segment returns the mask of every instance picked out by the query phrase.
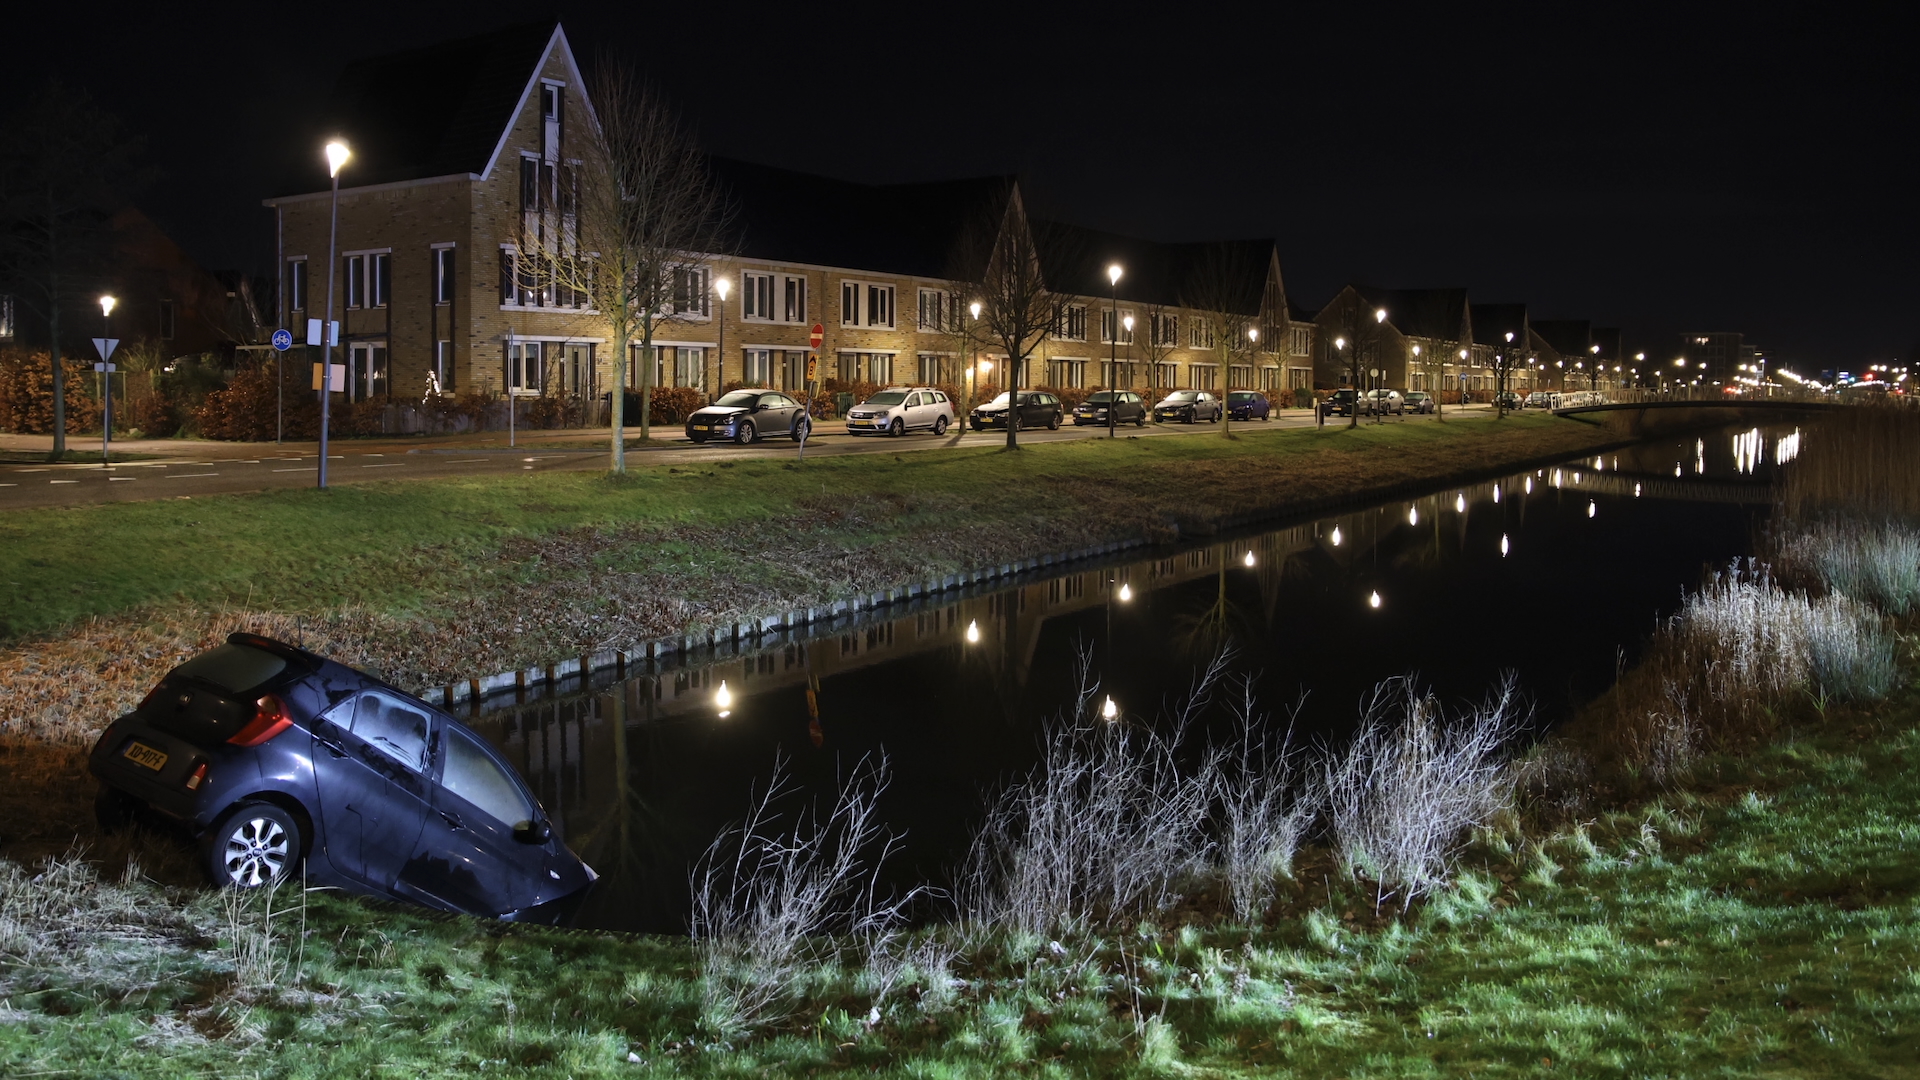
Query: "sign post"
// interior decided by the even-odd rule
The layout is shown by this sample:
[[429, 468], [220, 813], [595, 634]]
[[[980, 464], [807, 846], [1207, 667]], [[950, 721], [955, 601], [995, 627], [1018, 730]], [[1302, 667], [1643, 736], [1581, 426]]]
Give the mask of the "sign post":
[[[798, 460], [804, 463], [804, 452], [807, 439], [810, 435], [818, 372], [818, 352], [810, 352], [807, 357], [804, 384], [802, 389], [805, 402], [804, 412], [807, 418], [800, 442]], [[824, 339], [824, 327], [819, 323], [814, 323], [810, 331], [810, 348], [818, 351]]]
[[103, 383], [103, 467], [107, 466], [110, 459], [112, 374], [118, 369], [109, 361], [119, 341], [112, 338], [93, 338], [93, 343], [101, 359], [93, 368], [101, 374]]
[[283, 392], [284, 382], [282, 370], [284, 353], [292, 346], [292, 334], [283, 328], [275, 331], [271, 338], [271, 343], [275, 352], [276, 384], [276, 445], [282, 443], [284, 423]]

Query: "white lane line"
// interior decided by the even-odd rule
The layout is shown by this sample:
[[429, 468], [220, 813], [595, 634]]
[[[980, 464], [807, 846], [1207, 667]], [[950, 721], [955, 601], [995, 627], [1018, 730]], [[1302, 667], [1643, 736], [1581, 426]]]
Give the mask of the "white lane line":
[[19, 485], [15, 483], [0, 483], [0, 487], [14, 487]]
[[379, 453], [364, 453], [360, 456], [381, 457], [387, 456], [385, 454]]
[[384, 464], [379, 464], [363, 465], [359, 467], [366, 468], [395, 467], [401, 467], [406, 463], [386, 463]]
[[80, 482], [77, 480], [62, 480], [57, 479], [48, 481], [51, 484], [76, 484]]
[[166, 478], [189, 478], [211, 476], [215, 476], [220, 475], [216, 472], [208, 472], [210, 473], [188, 474], [169, 474]]
[[48, 467], [40, 468], [23, 468], [13, 470], [17, 473], [34, 473], [50, 471], [52, 470]]
[[139, 478], [131, 477], [109, 477], [109, 482], [120, 482], [124, 481], [129, 482], [137, 480]]
[[262, 462], [258, 459], [237, 459], [237, 463], [257, 464]]

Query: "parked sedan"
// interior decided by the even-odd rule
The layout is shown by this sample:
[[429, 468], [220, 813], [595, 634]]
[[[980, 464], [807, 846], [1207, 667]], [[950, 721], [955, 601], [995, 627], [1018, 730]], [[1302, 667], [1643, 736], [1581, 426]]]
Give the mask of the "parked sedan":
[[1389, 414], [1404, 415], [1406, 409], [1405, 400], [1398, 391], [1389, 389], [1374, 389], [1363, 395], [1360, 402], [1360, 407], [1363, 414], [1370, 415], [1384, 415]]
[[884, 434], [898, 437], [911, 430], [926, 430], [942, 436], [953, 422], [953, 407], [946, 394], [930, 387], [896, 387], [881, 391], [848, 411], [846, 424], [849, 435]]
[[1509, 410], [1520, 410], [1523, 406], [1523, 400], [1516, 391], [1501, 391], [1496, 394], [1493, 402], [1497, 407]]
[[1346, 388], [1336, 391], [1320, 403], [1321, 413], [1326, 416], [1353, 416], [1358, 398], [1357, 390]]
[[686, 420], [686, 433], [693, 442], [702, 443], [712, 438], [730, 438], [743, 445], [751, 444], [762, 435], [786, 434], [797, 442], [805, 438], [810, 422], [804, 406], [781, 392], [762, 389], [741, 389], [726, 393], [712, 404], [695, 411]]
[[1222, 404], [1211, 392], [1187, 390], [1173, 392], [1159, 402], [1154, 409], [1155, 422], [1176, 422], [1193, 423], [1202, 421], [1217, 422], [1223, 410]]
[[198, 838], [202, 870], [219, 887], [257, 888], [289, 880], [305, 862], [307, 882], [473, 914], [544, 921], [564, 916], [596, 876], [556, 835], [550, 819], [514, 770], [491, 746], [455, 718], [365, 673], [270, 638], [240, 633], [168, 672], [134, 711], [111, 724], [92, 749], [88, 768], [102, 782], [95, 806], [103, 827], [114, 828], [149, 810], [183, 825]]
[[1131, 391], [1101, 391], [1092, 394], [1073, 410], [1073, 422], [1076, 427], [1091, 424], [1105, 426], [1109, 423], [1109, 407], [1113, 411], [1112, 422], [1116, 424], [1130, 423], [1143, 427], [1147, 420], [1147, 408], [1139, 394]]
[[1228, 417], [1233, 420], [1247, 420], [1258, 419], [1264, 421], [1270, 420], [1271, 404], [1266, 395], [1255, 391], [1230, 391], [1227, 397], [1226, 408]]
[[1420, 391], [1409, 391], [1405, 396], [1405, 402], [1407, 410], [1419, 414], [1430, 414], [1436, 412], [1437, 404], [1435, 400], [1429, 393]]
[[[1042, 427], [1057, 431], [1064, 418], [1064, 406], [1054, 394], [1038, 391], [1021, 391], [1019, 397], [1018, 425], [1024, 429]], [[1002, 393], [991, 401], [974, 409], [970, 416], [974, 430], [1007, 426], [1010, 394]]]

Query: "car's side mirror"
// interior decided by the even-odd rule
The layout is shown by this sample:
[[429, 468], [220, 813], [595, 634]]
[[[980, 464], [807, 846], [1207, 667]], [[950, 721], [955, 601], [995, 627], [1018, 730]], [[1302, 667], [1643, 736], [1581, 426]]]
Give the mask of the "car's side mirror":
[[543, 844], [552, 836], [552, 827], [548, 820], [542, 818], [519, 823], [513, 830], [513, 838], [518, 842], [526, 844]]

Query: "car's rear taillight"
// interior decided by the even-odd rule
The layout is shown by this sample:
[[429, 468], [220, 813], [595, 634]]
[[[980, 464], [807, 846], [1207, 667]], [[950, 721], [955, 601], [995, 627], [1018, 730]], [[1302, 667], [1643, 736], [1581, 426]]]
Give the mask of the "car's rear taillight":
[[284, 703], [276, 695], [268, 694], [258, 699], [254, 716], [245, 726], [227, 741], [231, 744], [246, 747], [257, 746], [275, 737], [292, 725], [291, 717], [287, 713]]
[[186, 788], [191, 791], [198, 790], [206, 781], [208, 774], [208, 765], [202, 762], [191, 772], [185, 782]]

